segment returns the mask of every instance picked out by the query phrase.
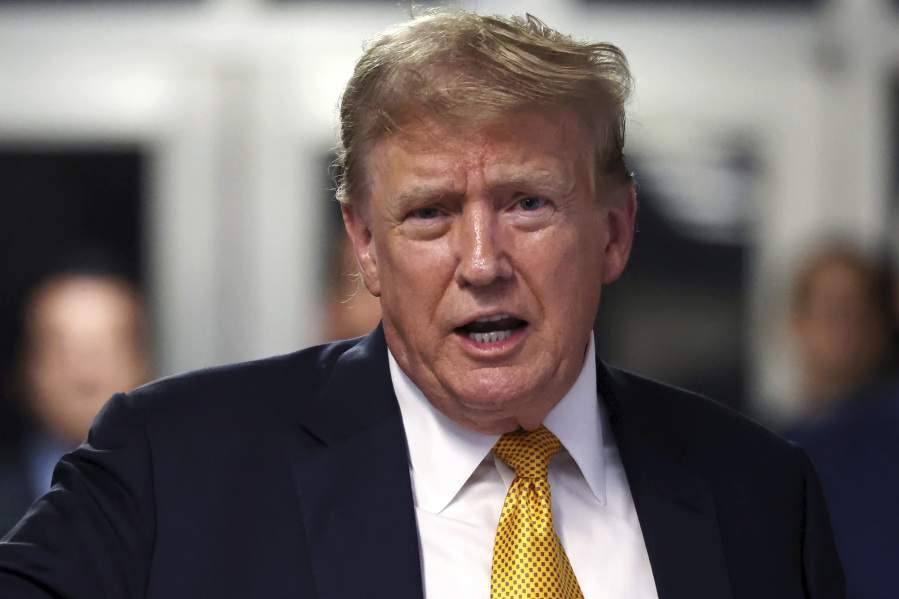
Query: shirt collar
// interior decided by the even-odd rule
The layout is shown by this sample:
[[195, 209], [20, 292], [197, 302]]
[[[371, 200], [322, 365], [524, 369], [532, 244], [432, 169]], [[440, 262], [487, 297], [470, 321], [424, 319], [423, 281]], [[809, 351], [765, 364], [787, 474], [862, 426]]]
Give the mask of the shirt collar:
[[602, 402], [598, 401], [597, 375], [594, 338], [591, 334], [585, 357], [585, 362], [580, 375], [566, 395], [550, 410], [543, 423], [559, 440], [577, 464], [588, 485], [598, 501], [604, 505], [606, 501]]
[[[392, 354], [388, 351], [390, 373], [395, 393], [399, 403], [408, 444], [414, 494], [417, 506], [431, 513], [439, 513], [449, 504], [491, 450], [500, 436], [470, 431], [439, 412], [400, 368]], [[601, 415], [597, 397], [595, 343], [591, 333], [582, 371], [572, 387], [548, 414], [543, 424], [556, 435], [578, 465], [593, 493], [601, 503], [605, 503], [605, 485]]]

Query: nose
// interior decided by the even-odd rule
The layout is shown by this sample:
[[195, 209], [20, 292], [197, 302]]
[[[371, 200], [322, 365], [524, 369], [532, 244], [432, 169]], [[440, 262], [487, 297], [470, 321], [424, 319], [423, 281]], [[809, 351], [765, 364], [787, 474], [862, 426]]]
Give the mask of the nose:
[[498, 280], [509, 279], [513, 272], [506, 246], [506, 239], [497, 213], [488, 202], [468, 204], [455, 224], [457, 228], [454, 236], [455, 250], [457, 257], [456, 281], [463, 286], [469, 285], [479, 287], [487, 286]]

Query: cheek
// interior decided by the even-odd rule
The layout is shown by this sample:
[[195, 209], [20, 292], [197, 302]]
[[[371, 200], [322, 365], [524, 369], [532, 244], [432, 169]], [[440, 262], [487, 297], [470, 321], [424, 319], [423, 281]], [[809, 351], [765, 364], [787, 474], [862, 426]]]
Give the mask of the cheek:
[[382, 301], [388, 303], [397, 313], [417, 314], [439, 302], [446, 289], [453, 281], [453, 264], [442, 244], [433, 242], [425, 243], [412, 242], [401, 238], [393, 240], [381, 249], [379, 265], [379, 278], [382, 284]]
[[560, 293], [570, 293], [572, 287], [576, 288], [582, 285], [587, 277], [599, 278], [601, 265], [601, 249], [597, 238], [587, 238], [575, 229], [539, 232], [522, 238], [515, 248], [516, 261], [526, 270], [545, 281], [552, 281], [565, 289], [556, 289]]
[[531, 247], [522, 247], [520, 253], [519, 270], [546, 312], [547, 319], [558, 322], [573, 322], [582, 327], [584, 321], [594, 319], [600, 295], [602, 267], [601, 251], [597, 243], [580, 243], [582, 237], [573, 232], [566, 232], [547, 239], [534, 239]]

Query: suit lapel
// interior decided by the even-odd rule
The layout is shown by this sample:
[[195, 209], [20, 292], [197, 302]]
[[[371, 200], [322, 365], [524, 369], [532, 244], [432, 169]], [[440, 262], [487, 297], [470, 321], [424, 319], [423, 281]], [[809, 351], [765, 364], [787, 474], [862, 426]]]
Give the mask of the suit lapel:
[[393, 597], [400, 599], [422, 599], [422, 588], [419, 549], [404, 430], [389, 375], [386, 345], [380, 328], [339, 357], [322, 390], [310, 401], [301, 402], [299, 420], [302, 427], [322, 443], [310, 446], [308, 442], [297, 448], [291, 467], [304, 526], [311, 564], [320, 598]]
[[[315, 395], [300, 403], [298, 419], [306, 440], [295, 448], [291, 466], [312, 568], [320, 599], [392, 596], [397, 599], [421, 599], [423, 595], [417, 530], [414, 512], [405, 435], [389, 375], [386, 344], [380, 328], [338, 358], [321, 389], [303, 390]], [[685, 445], [657, 420], [664, 419], [654, 412], [654, 400], [633, 389], [630, 381], [598, 364], [599, 390], [608, 408], [610, 421], [637, 511], [660, 599], [726, 599], [732, 597], [718, 526], [713, 494], [707, 482], [684, 466]]]
[[732, 597], [718, 524], [713, 493], [706, 480], [689, 470], [684, 464], [684, 456], [688, 450], [681, 438], [672, 433], [664, 415], [657, 410], [652, 397], [643, 396], [640, 391], [632, 388], [624, 377], [607, 369], [598, 361], [599, 390], [608, 408], [610, 421], [634, 501], [660, 599], [726, 599]]

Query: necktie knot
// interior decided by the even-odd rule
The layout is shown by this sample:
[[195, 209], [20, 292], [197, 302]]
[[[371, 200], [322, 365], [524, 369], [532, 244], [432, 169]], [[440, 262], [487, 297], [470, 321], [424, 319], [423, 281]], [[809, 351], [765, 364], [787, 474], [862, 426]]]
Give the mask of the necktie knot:
[[520, 430], [503, 434], [493, 447], [493, 452], [515, 472], [517, 476], [530, 479], [546, 479], [549, 463], [561, 447], [561, 443], [545, 426], [541, 426], [533, 431]]
[[584, 599], [571, 565], [553, 526], [551, 491], [547, 476], [549, 463], [560, 448], [561, 443], [549, 430], [541, 426], [533, 431], [520, 431], [504, 434], [494, 446], [493, 452], [515, 471], [517, 476], [510, 487], [502, 509], [495, 539], [491, 581], [491, 599], [520, 599], [534, 597], [544, 597], [558, 599]]

